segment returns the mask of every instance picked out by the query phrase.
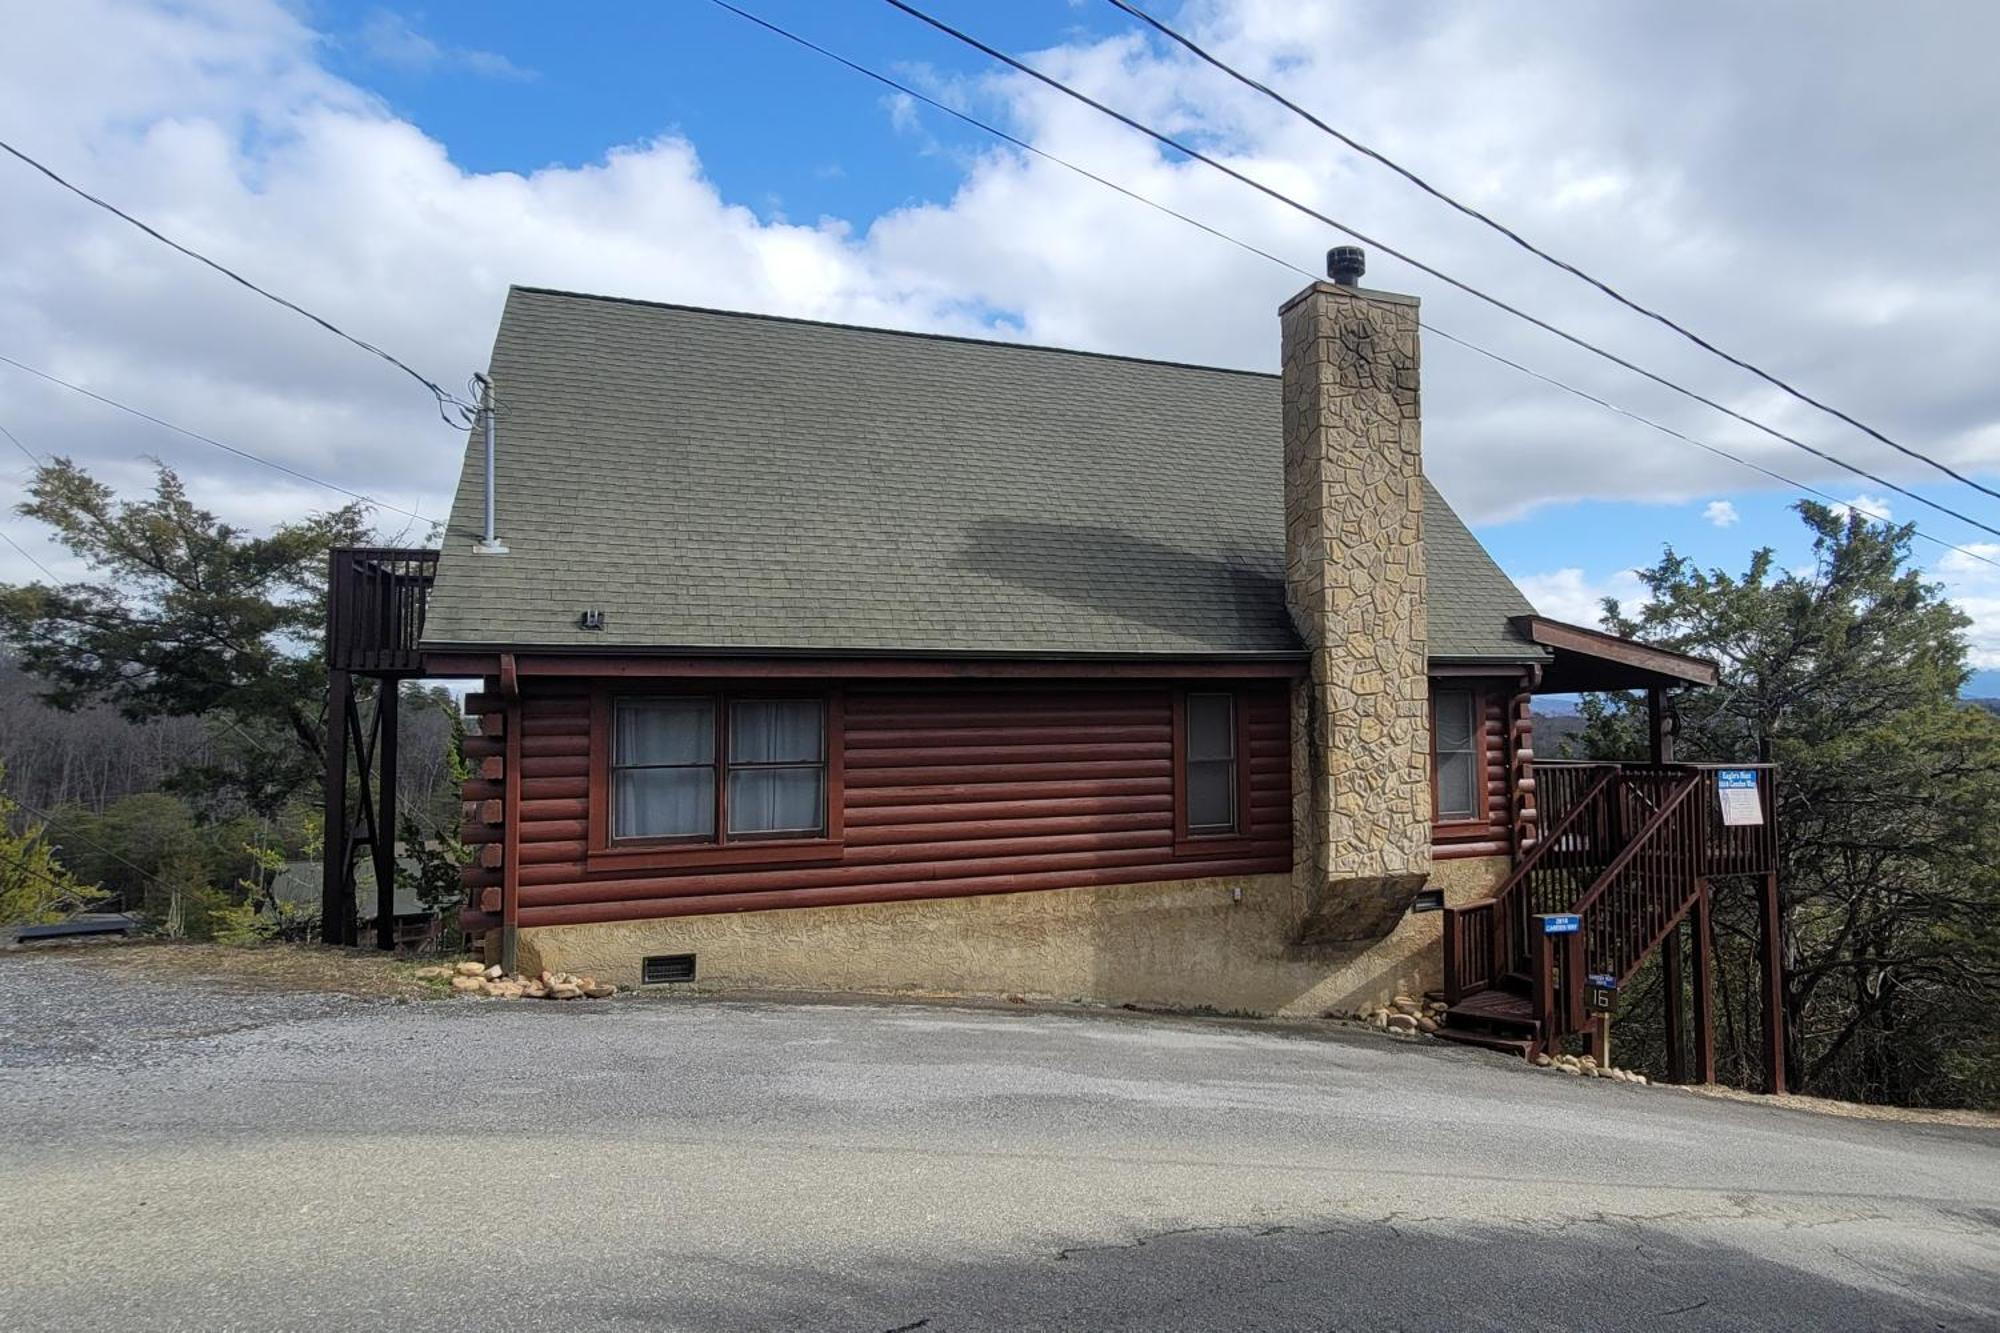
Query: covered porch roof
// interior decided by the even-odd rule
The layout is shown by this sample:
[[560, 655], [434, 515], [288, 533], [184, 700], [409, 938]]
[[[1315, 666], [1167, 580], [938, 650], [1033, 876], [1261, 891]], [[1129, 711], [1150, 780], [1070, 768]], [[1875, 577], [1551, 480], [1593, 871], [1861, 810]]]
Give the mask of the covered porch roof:
[[1545, 693], [1639, 689], [1658, 690], [1685, 685], [1712, 686], [1718, 682], [1718, 669], [1713, 662], [1538, 615], [1512, 616], [1512, 626], [1532, 643], [1553, 654], [1534, 692]]

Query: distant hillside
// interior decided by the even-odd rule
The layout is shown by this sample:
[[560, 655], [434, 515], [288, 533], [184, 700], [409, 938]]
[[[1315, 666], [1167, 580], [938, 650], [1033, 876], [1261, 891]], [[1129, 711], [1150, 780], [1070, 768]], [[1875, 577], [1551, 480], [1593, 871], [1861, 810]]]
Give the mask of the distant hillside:
[[1585, 719], [1573, 712], [1543, 713], [1538, 702], [1533, 718], [1535, 752], [1538, 757], [1548, 759], [1571, 757], [1565, 753], [1565, 743], [1580, 735], [1585, 727]]
[[2000, 698], [1974, 698], [1966, 701], [1996, 714], [2000, 714]]

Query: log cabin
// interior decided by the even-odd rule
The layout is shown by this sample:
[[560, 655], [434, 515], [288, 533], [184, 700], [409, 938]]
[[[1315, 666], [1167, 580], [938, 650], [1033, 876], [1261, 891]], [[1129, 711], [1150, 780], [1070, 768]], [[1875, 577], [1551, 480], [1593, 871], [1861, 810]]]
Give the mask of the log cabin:
[[[1710, 867], [1630, 854], [1602, 888], [1620, 854], [1674, 837], [1705, 856], [1715, 775], [1672, 763], [1668, 691], [1714, 683], [1711, 663], [1540, 617], [1423, 474], [1417, 300], [1360, 287], [1356, 258], [1337, 250], [1333, 281], [1310, 284], [1280, 309], [1278, 375], [516, 287], [509, 293], [441, 550], [336, 552], [329, 638], [334, 699], [353, 758], [329, 764], [328, 818], [347, 854], [328, 856], [328, 936], [354, 931], [338, 863], [381, 848], [394, 786], [367, 778], [394, 744], [394, 689], [361, 721], [356, 676], [471, 677], [465, 929], [510, 969], [586, 971], [618, 983], [1036, 997], [1263, 1014], [1357, 1013], [1442, 987], [1465, 1038], [1528, 1053], [1581, 1025], [1585, 970], [1633, 966], [1703, 907]], [[1655, 752], [1638, 766], [1537, 765], [1529, 703], [1538, 691], [1649, 690]], [[1541, 914], [1573, 912], [1594, 889], [1605, 901], [1574, 957], [1535, 932]], [[1728, 846], [1747, 867], [1760, 850], [1738, 832]]]

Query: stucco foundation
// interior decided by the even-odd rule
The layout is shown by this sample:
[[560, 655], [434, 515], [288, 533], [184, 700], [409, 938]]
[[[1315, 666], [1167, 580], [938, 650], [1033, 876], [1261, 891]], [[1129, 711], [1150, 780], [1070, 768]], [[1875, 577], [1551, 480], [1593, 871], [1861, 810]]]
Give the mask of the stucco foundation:
[[[1353, 1012], [1440, 984], [1440, 914], [1406, 914], [1387, 936], [1367, 944], [1301, 945], [1291, 876], [1271, 875], [525, 929], [520, 934], [520, 969], [583, 972], [628, 988], [639, 984], [643, 956], [696, 953], [699, 988], [754, 988], [1023, 997], [1105, 1004], [1139, 1004], [1293, 1016]], [[1506, 857], [1439, 862], [1430, 878], [1453, 904], [1484, 896], [1505, 877]]]

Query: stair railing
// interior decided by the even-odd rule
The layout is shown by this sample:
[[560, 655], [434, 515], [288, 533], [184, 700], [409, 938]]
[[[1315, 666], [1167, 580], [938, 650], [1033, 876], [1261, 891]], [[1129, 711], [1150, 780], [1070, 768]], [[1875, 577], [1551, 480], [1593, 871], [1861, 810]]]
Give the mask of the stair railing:
[[1706, 869], [1709, 815], [1705, 802], [1691, 799], [1697, 791], [1707, 790], [1706, 774], [1684, 769], [1628, 844], [1568, 911], [1580, 918], [1588, 971], [1623, 983], [1678, 922], [1696, 894]]
[[[1603, 765], [1589, 780], [1490, 898], [1443, 909], [1444, 991], [1448, 1005], [1495, 984], [1506, 972], [1527, 970], [1531, 917], [1543, 910], [1566, 910], [1567, 903], [1587, 892], [1601, 866], [1611, 858], [1605, 843], [1614, 813], [1610, 798], [1620, 776], [1617, 765]], [[1560, 898], [1562, 907], [1537, 909], [1533, 904]]]

